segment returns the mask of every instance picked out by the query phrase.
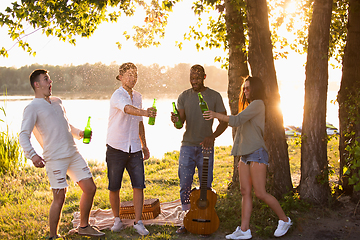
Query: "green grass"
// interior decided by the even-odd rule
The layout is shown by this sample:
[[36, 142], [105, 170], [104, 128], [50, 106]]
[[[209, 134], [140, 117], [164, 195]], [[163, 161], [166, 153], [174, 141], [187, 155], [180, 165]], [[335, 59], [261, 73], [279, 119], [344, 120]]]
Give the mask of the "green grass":
[[[295, 138], [289, 138], [287, 142], [288, 142], [289, 161], [290, 165], [290, 169], [293, 179], [293, 184], [295, 188], [298, 184], [300, 179], [295, 179], [294, 176], [300, 176], [300, 172], [301, 162], [300, 160], [301, 156], [301, 152], [300, 137]], [[332, 185], [338, 180], [340, 164], [339, 159], [338, 140], [338, 136], [334, 135], [329, 138], [327, 147], [328, 151], [327, 152], [330, 170], [330, 174], [329, 178]]]
[[[12, 174], [5, 174], [0, 178], [0, 239], [46, 239], [49, 233], [48, 220], [48, 212], [52, 200], [52, 196], [46, 174], [44, 169], [38, 169], [32, 166], [27, 166]], [[217, 147], [215, 155], [214, 180], [213, 187], [218, 195], [216, 210], [220, 220], [220, 227], [218, 231], [230, 233], [240, 224], [241, 198], [239, 187], [228, 187], [232, 177], [233, 167], [233, 158], [229, 154], [232, 147]], [[146, 185], [145, 198], [159, 198], [162, 203], [179, 199], [179, 180], [177, 174], [179, 152], [175, 151], [165, 154], [162, 160], [152, 158], [145, 162]], [[265, 237], [271, 237], [277, 225], [277, 217], [266, 205], [254, 197], [253, 204], [254, 208], [251, 220], [251, 227], [256, 236]], [[108, 198], [106, 164], [92, 161], [89, 164], [98, 189], [94, 201], [93, 209], [110, 209], [110, 204]], [[65, 236], [72, 227], [73, 212], [78, 211], [81, 192], [80, 188], [75, 184], [70, 182], [60, 224], [59, 233]], [[294, 212], [306, 212], [310, 206], [299, 200], [299, 195], [288, 195], [279, 201], [287, 214], [295, 219]], [[175, 226], [148, 226], [151, 235], [142, 239], [176, 239]], [[291, 168], [291, 173], [296, 173], [300, 169], [299, 146], [289, 140], [289, 148]], [[106, 232], [106, 239], [138, 239], [139, 235], [129, 228], [119, 233]], [[125, 172], [121, 194], [121, 201], [127, 201], [132, 200], [132, 190], [129, 177]], [[76, 235], [69, 235], [66, 239], [90, 239]], [[336, 164], [336, 154], [330, 153], [329, 158]], [[329, 144], [331, 149], [337, 149], [335, 140]], [[195, 173], [195, 186], [200, 183]]]

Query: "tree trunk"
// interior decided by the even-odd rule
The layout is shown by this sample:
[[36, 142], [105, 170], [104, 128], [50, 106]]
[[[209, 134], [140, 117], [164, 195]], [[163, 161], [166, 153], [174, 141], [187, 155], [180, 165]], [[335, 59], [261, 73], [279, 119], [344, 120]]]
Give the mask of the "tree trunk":
[[[249, 72], [247, 64], [247, 58], [245, 40], [243, 23], [244, 13], [240, 7], [238, 2], [243, 2], [242, 0], [238, 1], [234, 0], [225, 0], [225, 6], [226, 12], [225, 16], [228, 39], [229, 49], [229, 58], [228, 81], [228, 92], [229, 104], [232, 116], [238, 114], [238, 109], [240, 89], [243, 82], [243, 77], [248, 76]], [[233, 185], [238, 185], [239, 181], [238, 171], [237, 164], [238, 166], [239, 157], [234, 157], [234, 167], [232, 181]], [[233, 139], [235, 135], [236, 129], [235, 127], [232, 129], [233, 133]]]
[[247, 0], [247, 19], [249, 31], [249, 61], [251, 68], [252, 76], [260, 77], [264, 83], [266, 89], [267, 99], [265, 102], [266, 108], [265, 140], [269, 153], [269, 176], [268, 180], [271, 188], [271, 193], [279, 197], [293, 189], [290, 173], [289, 159], [283, 123], [283, 116], [279, 107], [280, 101], [280, 97], [277, 82], [272, 50], [271, 36], [269, 28], [267, 3], [266, 0]]
[[[360, 45], [360, 0], [350, 0], [349, 3], [348, 25], [347, 30], [348, 31], [343, 63], [343, 72], [340, 89], [338, 94], [340, 129], [340, 141], [339, 145], [340, 157], [340, 179], [342, 183], [345, 194], [352, 196], [352, 200], [356, 202], [360, 201], [360, 191], [354, 191], [354, 185], [349, 185], [349, 177], [356, 176], [360, 178], [359, 174], [360, 168], [351, 169], [350, 175], [343, 175], [343, 171], [344, 167], [351, 168], [354, 164], [347, 160], [352, 158], [351, 153], [345, 149], [348, 147], [353, 148], [356, 140], [360, 143], [360, 109], [359, 105], [360, 95], [360, 51], [359, 53]], [[351, 135], [352, 132], [355, 135]]]
[[307, 199], [311, 202], [318, 204], [323, 204], [327, 202], [330, 193], [329, 188], [327, 150], [326, 117], [327, 85], [328, 85], [328, 57], [329, 47], [330, 27], [332, 8], [332, 0], [315, 0], [313, 8], [313, 14], [309, 29], [308, 46], [308, 52], [306, 68], [305, 93], [304, 112], [302, 132], [301, 157], [301, 177], [299, 189], [301, 198]]

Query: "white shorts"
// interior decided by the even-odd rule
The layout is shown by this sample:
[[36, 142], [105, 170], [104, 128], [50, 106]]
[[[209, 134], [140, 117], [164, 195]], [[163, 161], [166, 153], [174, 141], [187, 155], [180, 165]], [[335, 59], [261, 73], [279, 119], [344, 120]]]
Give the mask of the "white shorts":
[[80, 153], [76, 152], [72, 157], [62, 159], [54, 160], [47, 160], [45, 165], [51, 188], [54, 189], [63, 189], [68, 187], [68, 184], [66, 180], [67, 173], [73, 181], [77, 183], [82, 180], [91, 178], [92, 176], [89, 168], [87, 164], [83, 158]]

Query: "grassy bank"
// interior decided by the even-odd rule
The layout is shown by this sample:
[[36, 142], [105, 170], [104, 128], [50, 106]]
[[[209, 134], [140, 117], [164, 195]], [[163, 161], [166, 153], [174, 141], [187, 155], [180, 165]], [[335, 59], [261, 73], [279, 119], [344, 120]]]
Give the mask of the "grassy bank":
[[[46, 239], [49, 230], [48, 223], [48, 213], [52, 198], [45, 170], [32, 167], [26, 167], [12, 175], [2, 175], [0, 182], [0, 239]], [[231, 190], [228, 189], [233, 170], [233, 158], [229, 155], [231, 147], [216, 147], [213, 188], [219, 193], [216, 208], [221, 223], [218, 232], [232, 232], [240, 222], [240, 212], [241, 196], [237, 187]], [[151, 159], [145, 162], [146, 185], [145, 198], [159, 198], [162, 203], [179, 199], [179, 180], [177, 175], [178, 157], [178, 152], [166, 153], [163, 159]], [[277, 224], [277, 218], [271, 210], [255, 198], [254, 203], [254, 212], [251, 220], [252, 230], [257, 236], [266, 237], [272, 236]], [[93, 209], [110, 209], [110, 204], [108, 198], [106, 167], [104, 163], [89, 162], [98, 190], [95, 197]], [[71, 182], [69, 187], [60, 225], [60, 234], [65, 235], [73, 227], [71, 222], [73, 212], [78, 211], [81, 192], [78, 186]], [[288, 195], [281, 199], [281, 203], [286, 213], [292, 217], [295, 211], [299, 213], [307, 210], [308, 206], [300, 201], [297, 195], [293, 196]], [[175, 234], [176, 227], [170, 226], [148, 226], [151, 235], [145, 239], [175, 239], [179, 237]], [[298, 174], [300, 166], [300, 147], [296, 144], [296, 140], [289, 140], [289, 151], [292, 175]], [[106, 239], [136, 239], [140, 236], [131, 229], [126, 229], [120, 234], [106, 231]], [[132, 191], [129, 178], [126, 172], [121, 193], [122, 201], [132, 200]], [[66, 239], [88, 239], [77, 235], [69, 235]], [[336, 141], [329, 143], [331, 149], [337, 149]], [[336, 155], [331, 155], [331, 161], [337, 162]], [[195, 177], [195, 184], [198, 185], [198, 179]]]

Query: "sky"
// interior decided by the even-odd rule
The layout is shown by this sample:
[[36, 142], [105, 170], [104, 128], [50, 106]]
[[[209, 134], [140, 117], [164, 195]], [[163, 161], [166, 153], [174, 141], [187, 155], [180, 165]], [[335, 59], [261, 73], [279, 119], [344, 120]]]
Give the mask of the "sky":
[[[225, 57], [225, 52], [221, 49], [215, 49], [198, 52], [195, 47], [195, 42], [183, 41], [183, 35], [188, 32], [190, 25], [195, 25], [197, 18], [191, 10], [191, 1], [185, 1], [176, 5], [173, 12], [170, 14], [168, 26], [166, 28], [165, 38], [161, 40], [161, 46], [142, 49], [135, 48], [133, 41], [126, 41], [122, 33], [126, 30], [131, 31], [131, 27], [135, 24], [143, 25], [144, 15], [139, 14], [135, 18], [123, 17], [116, 23], [102, 23], [90, 38], [77, 38], [77, 42], [76, 46], [60, 41], [54, 37], [48, 37], [41, 35], [40, 31], [28, 37], [27, 40], [32, 48], [37, 52], [36, 57], [30, 56], [19, 47], [15, 47], [10, 50], [8, 58], [0, 57], [0, 66], [11, 67], [19, 67], [35, 63], [57, 65], [80, 65], [86, 63], [94, 63], [101, 62], [108, 65], [113, 62], [121, 63], [130, 61], [147, 65], [157, 63], [162, 66], [172, 66], [178, 63], [184, 63], [208, 65], [214, 65], [220, 67], [219, 63], [215, 64], [213, 60], [215, 56], [221, 55]], [[9, 50], [14, 44], [7, 35], [7, 31], [4, 27], [0, 29], [0, 47], [4, 47]], [[0, 5], [1, 12], [15, 0], [1, 0]], [[182, 41], [185, 43], [182, 50], [175, 46], [175, 41]], [[118, 41], [122, 43], [122, 47], [120, 51], [116, 44]]]

